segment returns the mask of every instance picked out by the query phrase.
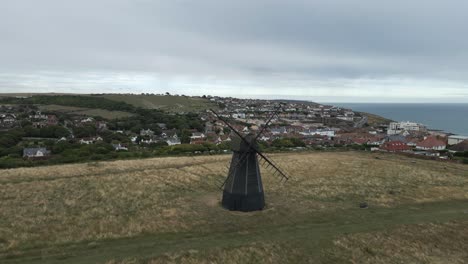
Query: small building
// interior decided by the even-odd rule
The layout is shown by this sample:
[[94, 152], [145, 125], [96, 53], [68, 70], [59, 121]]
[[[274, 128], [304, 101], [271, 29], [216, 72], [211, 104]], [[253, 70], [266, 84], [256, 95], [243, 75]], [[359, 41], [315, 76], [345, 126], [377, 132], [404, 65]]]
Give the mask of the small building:
[[161, 137], [165, 139], [168, 138], [176, 138], [174, 139], [178, 138], [177, 131], [176, 129], [172, 129], [170, 130], [163, 130], [161, 134]]
[[454, 146], [449, 147], [449, 151], [452, 152], [468, 152], [468, 139], [463, 141], [462, 141], [457, 144], [453, 145]]
[[112, 144], [112, 147], [113, 145], [115, 151], [128, 151], [128, 147], [127, 146], [120, 143], [118, 144]]
[[153, 131], [150, 129], [142, 129], [140, 132], [140, 136], [154, 136], [154, 131]]
[[178, 138], [168, 138], [166, 141], [166, 143], [170, 146], [178, 145], [181, 144], [181, 140]]
[[59, 121], [58, 118], [54, 115], [48, 115], [47, 117], [47, 121], [46, 121], [48, 126], [54, 126], [58, 125]]
[[190, 138], [191, 139], [195, 140], [196, 139], [204, 139], [206, 137], [204, 133], [198, 132], [193, 132]]
[[107, 123], [103, 121], [98, 121], [97, 123], [96, 121], [96, 126], [97, 130], [104, 131], [102, 130], [107, 130]]
[[442, 140], [432, 136], [429, 136], [420, 142], [416, 144], [416, 149], [425, 150], [443, 150], [446, 148], [446, 144], [445, 141]]
[[450, 136], [448, 136], [448, 145], [455, 145], [462, 142], [466, 140], [468, 140], [468, 136], [452, 135]]
[[335, 135], [335, 131], [330, 129], [317, 129], [313, 130], [311, 129], [307, 129], [298, 133], [305, 136], [309, 136], [318, 135], [323, 136], [334, 137]]
[[50, 156], [50, 151], [45, 148], [41, 148], [24, 148], [23, 151], [23, 157], [26, 158], [44, 158]]
[[17, 119], [15, 115], [7, 113], [8, 114], [0, 114], [0, 127], [2, 127], [7, 128], [12, 127], [17, 123]]
[[82, 119], [80, 122], [83, 124], [90, 123], [94, 122], [94, 118], [90, 117], [89, 117]]
[[86, 145], [97, 143], [95, 142], [104, 140], [102, 138], [98, 136], [98, 137], [81, 138], [79, 141], [80, 144], [88, 144]]
[[384, 143], [381, 147], [381, 149], [386, 151], [393, 152], [399, 152], [406, 151], [410, 150], [410, 148], [406, 143], [399, 141], [391, 141]]

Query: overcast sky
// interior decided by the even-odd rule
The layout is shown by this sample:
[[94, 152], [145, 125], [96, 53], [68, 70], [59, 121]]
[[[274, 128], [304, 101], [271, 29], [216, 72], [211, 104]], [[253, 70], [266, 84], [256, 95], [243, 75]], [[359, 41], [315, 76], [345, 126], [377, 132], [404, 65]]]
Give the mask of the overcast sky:
[[144, 93], [206, 94], [241, 97], [307, 99], [322, 102], [468, 102], [468, 1], [399, 0], [387, 1], [363, 0], [321, 1], [277, 0], [179, 0], [77, 0], [0, 0], [0, 92]]

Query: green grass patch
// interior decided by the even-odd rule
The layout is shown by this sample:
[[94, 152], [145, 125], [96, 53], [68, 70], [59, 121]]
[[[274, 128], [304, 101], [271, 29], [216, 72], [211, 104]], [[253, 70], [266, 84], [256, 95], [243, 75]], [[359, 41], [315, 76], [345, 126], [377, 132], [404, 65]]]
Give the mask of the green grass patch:
[[209, 100], [204, 98], [181, 96], [148, 95], [132, 95], [110, 94], [96, 96], [98, 97], [102, 97], [110, 100], [122, 102], [138, 107], [150, 109], [158, 109], [170, 112], [199, 112], [204, 111], [210, 108], [215, 108], [218, 106]]

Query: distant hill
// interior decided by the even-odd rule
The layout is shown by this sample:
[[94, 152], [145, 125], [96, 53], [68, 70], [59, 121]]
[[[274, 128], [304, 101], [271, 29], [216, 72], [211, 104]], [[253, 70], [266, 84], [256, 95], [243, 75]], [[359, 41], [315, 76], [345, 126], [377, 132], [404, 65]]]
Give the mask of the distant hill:
[[275, 99], [270, 101], [273, 101], [289, 103], [304, 104], [306, 105], [317, 106], [321, 104], [315, 102], [303, 100], [299, 100], [285, 99]]
[[391, 122], [393, 122], [393, 120], [377, 115], [369, 113], [363, 112], [357, 112], [364, 116], [367, 116], [368, 120], [367, 124], [368, 123], [371, 126], [382, 124], [388, 124]]
[[[163, 111], [176, 113], [187, 112], [201, 112], [211, 108], [217, 109], [217, 104], [206, 98], [199, 97], [168, 95], [140, 94], [80, 94], [44, 93], [11, 93], [7, 94], [0, 94], [0, 97], [19, 97], [42, 96], [63, 96], [65, 95], [97, 98], [101, 98], [117, 102], [122, 102], [135, 107], [139, 107], [149, 109], [158, 109]], [[380, 124], [388, 124], [391, 120], [371, 113], [359, 112], [363, 115], [367, 116], [369, 121], [367, 122], [371, 125]], [[271, 101], [304, 104], [315, 106], [321, 105], [319, 103], [303, 100], [279, 99], [269, 100]], [[93, 112], [92, 109], [87, 109], [92, 113], [100, 115], [106, 118], [128, 116], [128, 113], [110, 114], [106, 112]], [[50, 104], [58, 105], [71, 106], [68, 104], [60, 104], [54, 101], [54, 102]]]
[[150, 109], [158, 109], [163, 110], [169, 112], [198, 112], [203, 111], [210, 108], [215, 108], [218, 106], [208, 99], [200, 97], [179, 96], [169, 95], [145, 95], [123, 94], [106, 94], [102, 95], [92, 95], [116, 101], [119, 101], [127, 103], [137, 107], [140, 107]]

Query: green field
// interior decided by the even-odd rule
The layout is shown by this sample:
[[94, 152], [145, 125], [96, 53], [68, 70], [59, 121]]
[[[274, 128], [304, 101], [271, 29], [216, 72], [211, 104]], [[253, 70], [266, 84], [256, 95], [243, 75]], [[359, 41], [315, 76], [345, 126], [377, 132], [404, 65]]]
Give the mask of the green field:
[[[464, 263], [468, 257], [468, 167], [464, 165], [414, 159], [395, 155], [357, 152], [338, 152], [334, 153], [293, 153], [272, 155], [273, 159], [293, 177], [286, 184], [279, 184], [278, 179], [263, 169], [267, 206], [265, 210], [251, 213], [229, 212], [219, 206], [221, 192], [216, 185], [225, 176], [229, 155], [160, 158], [5, 170], [0, 172], [0, 263], [390, 263]], [[369, 202], [369, 209], [361, 209], [357, 206], [363, 201]]]
[[106, 119], [111, 119], [124, 118], [132, 116], [132, 114], [127, 112], [121, 111], [113, 111], [102, 109], [95, 109], [91, 108], [77, 107], [57, 105], [37, 105], [41, 111], [47, 111], [58, 112], [75, 115], [92, 116], [98, 116], [102, 117]]
[[158, 109], [170, 112], [197, 112], [204, 111], [210, 108], [216, 108], [216, 104], [213, 103], [207, 99], [195, 97], [177, 96], [151, 95], [133, 95], [111, 94], [107, 94], [102, 96], [103, 97], [111, 100], [118, 101], [122, 101], [129, 104], [139, 107], [150, 109]]

